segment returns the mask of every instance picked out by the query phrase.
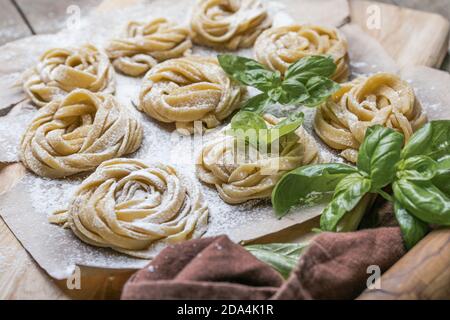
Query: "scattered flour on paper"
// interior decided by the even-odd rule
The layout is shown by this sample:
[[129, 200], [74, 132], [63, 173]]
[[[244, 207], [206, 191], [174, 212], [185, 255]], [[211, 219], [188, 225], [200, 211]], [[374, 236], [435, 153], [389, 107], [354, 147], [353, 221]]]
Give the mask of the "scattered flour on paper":
[[[74, 264], [114, 268], [142, 266], [142, 261], [104, 249], [91, 247], [78, 240], [71, 232], [48, 223], [47, 216], [56, 210], [64, 209], [70, 201], [74, 191], [86, 175], [62, 180], [54, 180], [43, 178], [27, 173], [22, 183], [24, 190], [29, 198], [33, 210], [18, 218], [13, 215], [14, 208], [9, 208], [8, 220], [18, 231], [19, 237], [37, 260], [53, 276], [59, 278], [66, 276], [72, 272]], [[38, 56], [48, 48], [56, 46], [61, 47], [90, 42], [101, 47], [106, 45], [108, 40], [119, 35], [124, 25], [130, 20], [140, 21], [163, 16], [187, 26], [190, 15], [191, 1], [185, 1], [175, 4], [157, 0], [148, 5], [140, 5], [107, 13], [93, 12], [88, 18], [83, 20], [78, 29], [62, 31], [58, 34], [38, 39], [46, 39], [45, 44], [36, 40], [25, 41], [15, 45], [22, 52], [28, 52], [20, 60], [20, 67], [27, 68], [34, 64]], [[142, 122], [144, 129], [144, 140], [142, 146], [136, 153], [128, 156], [150, 162], [160, 162], [172, 164], [200, 184], [195, 177], [195, 160], [199, 152], [201, 142], [192, 137], [182, 136], [173, 131], [175, 126], [160, 123], [137, 111], [134, 106], [138, 104], [138, 99], [141, 83], [141, 78], [132, 78], [117, 74], [117, 85], [116, 96], [119, 102], [130, 108]], [[273, 218], [273, 212], [268, 200], [250, 201], [241, 205], [229, 205], [222, 201], [214, 188], [201, 184], [207, 202], [210, 209], [210, 221], [206, 236], [232, 233], [237, 228]], [[320, 147], [321, 157], [328, 161], [344, 161], [314, 135], [313, 125], [314, 109], [304, 108], [305, 117], [304, 128], [314, 136]], [[289, 22], [288, 15], [281, 4], [271, 4], [268, 9], [275, 15], [274, 21], [281, 25]], [[6, 141], [6, 132], [18, 132], [24, 129], [14, 127], [13, 121], [0, 126], [0, 144]], [[355, 70], [376, 70], [382, 66], [373, 66], [366, 62], [359, 60], [351, 64]], [[192, 53], [202, 55], [217, 55], [216, 51], [201, 47], [194, 47]], [[295, 107], [291, 106], [276, 106], [279, 117], [287, 114]], [[216, 128], [202, 138], [206, 140], [215, 138], [221, 128]], [[236, 54], [253, 57], [253, 49], [242, 49]], [[15, 56], [6, 57], [4, 49], [0, 54], [3, 61], [13, 60]], [[11, 155], [18, 152], [12, 148], [6, 150]], [[257, 93], [249, 89], [249, 96]], [[3, 261], [0, 255], [0, 271]], [[24, 223], [28, 219], [33, 223]], [[49, 253], [48, 248], [54, 248]], [[27, 46], [28, 50], [21, 46]]]
[[[28, 199], [32, 210], [25, 210], [20, 218], [13, 214], [20, 208], [14, 209], [14, 204], [8, 207], [7, 221], [18, 231], [19, 238], [43, 267], [54, 277], [63, 278], [71, 273], [75, 264], [114, 268], [142, 266], [143, 262], [109, 250], [86, 245], [77, 239], [70, 231], [48, 223], [47, 217], [55, 211], [66, 208], [76, 188], [88, 174], [61, 180], [42, 178], [28, 172], [20, 185], [23, 190], [21, 196]], [[104, 46], [110, 38], [118, 35], [128, 20], [144, 20], [153, 17], [164, 16], [174, 21], [183, 22], [187, 25], [189, 16], [185, 13], [190, 10], [190, 3], [186, 1], [177, 5], [168, 5], [166, 1], [154, 1], [151, 6], [137, 6], [106, 14], [94, 13], [87, 20], [83, 20], [78, 30], [68, 30], [51, 37], [45, 44], [25, 41], [26, 45], [34, 49], [25, 51], [22, 44], [17, 44], [17, 49], [29, 53], [20, 59], [24, 69], [36, 64], [37, 57], [47, 49], [54, 46], [63, 47], [90, 42], [98, 46]], [[142, 121], [144, 129], [144, 140], [142, 146], [136, 153], [128, 156], [150, 162], [160, 162], [172, 164], [200, 184], [195, 177], [195, 160], [200, 150], [201, 141], [190, 137], [182, 136], [175, 132], [173, 124], [162, 124], [137, 111], [134, 106], [138, 104], [138, 97], [141, 85], [141, 79], [127, 77], [117, 73], [116, 79], [117, 83], [116, 98], [127, 107]], [[206, 236], [232, 233], [234, 229], [273, 217], [273, 213], [268, 201], [253, 200], [238, 206], [229, 205], [223, 202], [214, 188], [201, 184], [206, 199], [210, 210], [210, 220]], [[0, 140], [10, 141], [5, 132], [23, 133], [23, 123], [28, 123], [32, 118], [5, 124], [0, 130]], [[202, 55], [217, 55], [216, 50], [200, 47], [195, 47], [192, 53]], [[242, 49], [237, 54], [249, 57], [253, 56], [253, 49]], [[211, 139], [216, 136], [220, 127], [204, 135], [203, 139]], [[17, 144], [8, 150], [9, 155], [17, 154]], [[6, 54], [1, 57], [8, 61], [14, 57]], [[19, 114], [15, 120], [29, 115]], [[192, 154], [185, 162], [179, 160], [186, 160], [186, 154]], [[155, 254], [162, 248], [155, 246]]]
[[0, 249], [0, 273], [4, 273], [9, 268], [11, 264], [10, 259], [10, 257], [7, 251], [10, 249], [3, 247], [1, 248]]
[[0, 117], [0, 162], [15, 162], [19, 160], [18, 153], [18, 149], [22, 135], [30, 122], [31, 122], [35, 115], [36, 109], [26, 107], [21, 110], [19, 114], [15, 115], [11, 115]]

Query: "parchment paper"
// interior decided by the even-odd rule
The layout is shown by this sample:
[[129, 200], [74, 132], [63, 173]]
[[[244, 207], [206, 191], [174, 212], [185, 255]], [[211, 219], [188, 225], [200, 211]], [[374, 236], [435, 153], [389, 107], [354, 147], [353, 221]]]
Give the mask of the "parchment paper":
[[[38, 177], [28, 171], [21, 181], [8, 192], [0, 196], [0, 213], [17, 238], [39, 264], [54, 278], [63, 279], [72, 273], [75, 265], [85, 265], [94, 267], [126, 269], [143, 267], [148, 261], [132, 258], [109, 250], [90, 246], [83, 243], [68, 230], [49, 224], [47, 220], [48, 214], [66, 206], [75, 188], [85, 176], [62, 180], [54, 180]], [[49, 47], [83, 43], [89, 41], [102, 47], [109, 38], [118, 34], [127, 20], [163, 16], [179, 22], [187, 22], [192, 1], [171, 2], [159, 0], [127, 8], [121, 7], [119, 11], [106, 10], [107, 5], [84, 20], [78, 30], [66, 30], [56, 35], [38, 36], [8, 44], [0, 48], [0, 83], [3, 88], [13, 88], [8, 94], [0, 95], [1, 106], [10, 105], [23, 99], [22, 92], [11, 85], [3, 87], [9, 78], [15, 81], [23, 70], [33, 65], [41, 53]], [[280, 220], [275, 218], [268, 201], [252, 201], [236, 206], [227, 205], [219, 198], [215, 189], [201, 185], [210, 209], [210, 225], [205, 237], [226, 233], [235, 241], [252, 240], [264, 235], [276, 232], [308, 220], [320, 214], [323, 204], [308, 208], [300, 208], [293, 213]], [[173, 127], [161, 124], [136, 111], [144, 126], [145, 137], [142, 147], [133, 157], [145, 160], [171, 163], [187, 174], [194, 176], [194, 163], [186, 155], [195, 156], [201, 142], [189, 137], [183, 137], [172, 133]], [[346, 1], [336, 0], [287, 0], [270, 5], [276, 25], [305, 22], [306, 18], [317, 23], [339, 25], [348, 18], [348, 6]], [[349, 38], [352, 69], [356, 74], [399, 70], [378, 43], [354, 27], [344, 27], [343, 31]], [[0, 162], [16, 162], [18, 138], [36, 110], [24, 101], [6, 117], [0, 118]], [[116, 95], [120, 102], [132, 108], [132, 102], [136, 103], [141, 80], [117, 75], [117, 90]], [[429, 85], [420, 83], [416, 78], [421, 73], [411, 70], [408, 74], [412, 82], [420, 88], [424, 97], [428, 96]], [[304, 127], [312, 134], [313, 109], [307, 109]], [[318, 140], [323, 158], [335, 161], [335, 155]], [[193, 51], [200, 54], [214, 54], [211, 50], [197, 48]], [[238, 54], [252, 56], [252, 50], [242, 50]], [[217, 134], [217, 130], [206, 135], [204, 139], [211, 139]], [[290, 112], [289, 106], [281, 112]], [[17, 170], [19, 175], [23, 174], [22, 170]], [[336, 13], [331, 20], [333, 9]], [[16, 128], [11, 130], [11, 122]]]

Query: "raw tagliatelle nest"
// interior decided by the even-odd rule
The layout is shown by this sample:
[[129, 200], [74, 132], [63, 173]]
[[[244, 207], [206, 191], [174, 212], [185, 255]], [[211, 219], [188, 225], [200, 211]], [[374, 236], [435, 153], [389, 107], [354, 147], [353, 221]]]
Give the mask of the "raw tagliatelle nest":
[[194, 9], [191, 24], [192, 38], [194, 43], [220, 49], [236, 50], [240, 48], [247, 48], [253, 46], [256, 39], [261, 32], [271, 26], [271, 21], [266, 8], [259, 0], [200, 0]]
[[381, 73], [368, 77], [362, 77], [344, 85], [324, 104], [317, 109], [314, 124], [315, 131], [318, 135], [328, 146], [341, 151], [341, 155], [349, 161], [356, 163], [359, 148], [364, 139], [367, 128], [377, 124], [392, 128], [404, 134], [406, 143], [414, 132], [427, 122], [427, 117], [422, 111], [421, 106], [409, 84], [395, 75], [386, 73]]
[[[264, 154], [251, 145], [240, 145], [234, 136], [224, 135], [208, 144], [202, 150], [197, 166], [197, 176], [201, 181], [215, 186], [221, 198], [226, 202], [232, 204], [238, 204], [253, 199], [260, 199], [269, 198], [274, 187], [283, 174], [300, 166], [318, 162], [319, 158], [318, 148], [316, 142], [301, 126], [294, 134], [280, 139], [278, 152], [273, 154]], [[279, 120], [273, 116], [265, 115], [266, 122], [269, 127], [275, 125]]]
[[138, 108], [153, 118], [166, 123], [176, 123], [176, 127], [182, 132], [193, 133], [194, 121], [201, 121], [206, 128], [214, 128], [239, 107], [240, 101], [245, 89], [229, 78], [219, 65], [216, 58], [196, 56], [187, 57], [169, 60], [157, 65], [146, 74], [143, 81]]
[[147, 164], [137, 160], [119, 158], [102, 163], [93, 174], [86, 179], [77, 189], [67, 209], [56, 213], [49, 218], [51, 222], [64, 225], [72, 230], [80, 239], [89, 244], [101, 247], [108, 247], [120, 252], [140, 258], [152, 258], [150, 247], [158, 243], [164, 243], [169, 244], [199, 237], [206, 231], [208, 220], [208, 210], [198, 186], [173, 168], [162, 164]]
[[255, 43], [255, 53], [256, 59], [274, 71], [280, 71], [283, 75], [290, 65], [298, 60], [307, 56], [316, 55], [330, 55], [334, 60], [337, 67], [332, 79], [338, 82], [346, 81], [350, 75], [347, 39], [336, 29], [319, 26], [299, 25], [291, 25], [276, 28], [272, 28], [263, 32], [258, 38]]
[[163, 18], [158, 18], [146, 23], [132, 21], [128, 23], [124, 37], [112, 40], [106, 49], [108, 56], [112, 59], [114, 67], [121, 72], [127, 75], [134, 76], [139, 76], [143, 74], [160, 62], [170, 59], [183, 56], [192, 46], [189, 36], [189, 29], [181, 27]]
[[133, 117], [130, 111], [118, 103], [112, 95], [99, 93], [93, 93], [83, 89], [78, 89], [66, 96], [63, 100], [52, 102], [39, 110], [37, 115], [26, 130], [22, 138], [20, 149], [20, 158], [24, 165], [33, 172], [41, 176], [53, 178], [65, 177], [94, 169], [104, 161], [137, 151], [142, 141], [143, 132], [140, 122]]
[[92, 92], [114, 93], [115, 87], [114, 70], [107, 55], [102, 51], [89, 44], [78, 47], [70, 48], [58, 48], [50, 49], [42, 55], [37, 65], [27, 71], [24, 75], [23, 89], [34, 103], [39, 107], [46, 105], [47, 103], [61, 98], [75, 89], [86, 89]]

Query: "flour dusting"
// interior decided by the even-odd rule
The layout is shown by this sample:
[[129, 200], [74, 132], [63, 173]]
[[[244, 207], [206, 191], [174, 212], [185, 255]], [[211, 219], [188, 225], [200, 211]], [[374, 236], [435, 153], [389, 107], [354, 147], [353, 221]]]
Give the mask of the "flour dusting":
[[[47, 219], [48, 215], [67, 206], [76, 188], [89, 173], [75, 177], [61, 180], [55, 180], [38, 177], [27, 171], [24, 179], [12, 191], [0, 197], [0, 212], [17, 237], [43, 268], [52, 276], [59, 279], [66, 277], [71, 274], [76, 264], [105, 268], [139, 268], [145, 265], [148, 261], [133, 258], [105, 249], [86, 245], [74, 236], [72, 232], [48, 223]], [[174, 131], [174, 125], [160, 123], [136, 110], [142, 80], [117, 74], [116, 96], [119, 102], [128, 107], [142, 123], [144, 130], [144, 140], [140, 149], [129, 157], [151, 162], [157, 161], [173, 165], [201, 186], [210, 210], [210, 221], [206, 236], [228, 234], [235, 240], [240, 240], [237, 230], [246, 228], [254, 233], [258, 231], [262, 232], [271, 226], [280, 227], [286, 221], [292, 224], [300, 222], [308, 214], [306, 210], [291, 215], [280, 221], [275, 218], [269, 200], [251, 201], [241, 205], [228, 205], [220, 199], [216, 190], [199, 182], [195, 177], [195, 161], [203, 143], [217, 137], [223, 126], [210, 131], [200, 139], [195, 136], [184, 136]], [[65, 30], [55, 35], [40, 36], [7, 45], [0, 49], [1, 72], [22, 72], [27, 68], [32, 67], [44, 51], [52, 47], [65, 47], [89, 42], [99, 47], [104, 47], [110, 39], [117, 37], [122, 31], [125, 24], [130, 20], [147, 21], [154, 18], [165, 17], [182, 25], [188, 26], [193, 1], [172, 2], [159, 0], [149, 3], [107, 12], [93, 11], [75, 30]], [[352, 62], [352, 69], [358, 74], [366, 74], [382, 70], [389, 71], [395, 69], [390, 60], [385, 59], [385, 52], [379, 53], [377, 45], [369, 45], [367, 50], [358, 52], [357, 46], [361, 39], [357, 31], [350, 29], [346, 32], [355, 42], [351, 52], [356, 62]], [[4, 154], [13, 161], [17, 160], [17, 148], [21, 134], [36, 112], [36, 108], [28, 108], [13, 118], [5, 117], [0, 118], [0, 146], [4, 146]], [[336, 154], [315, 136], [313, 128], [314, 108], [304, 108], [305, 117], [304, 128], [314, 136], [320, 147], [321, 157], [326, 161], [343, 161]], [[274, 19], [276, 25], [284, 25], [293, 21], [283, 4], [269, 2], [269, 12]], [[272, 111], [278, 116], [284, 116], [293, 111], [294, 106], [275, 106]], [[217, 51], [202, 47], [194, 46], [193, 54], [216, 56]], [[420, 98], [426, 99], [429, 95], [425, 94], [427, 86], [417, 81], [415, 76], [415, 85]], [[424, 106], [427, 112], [432, 113], [442, 108], [442, 103], [437, 101]], [[253, 58], [253, 49], [242, 49], [235, 54]], [[0, 272], [4, 266], [5, 257], [0, 255]], [[254, 90], [249, 90], [249, 97], [258, 93]], [[24, 53], [18, 57], [16, 52]], [[441, 87], [435, 90], [442, 92]]]

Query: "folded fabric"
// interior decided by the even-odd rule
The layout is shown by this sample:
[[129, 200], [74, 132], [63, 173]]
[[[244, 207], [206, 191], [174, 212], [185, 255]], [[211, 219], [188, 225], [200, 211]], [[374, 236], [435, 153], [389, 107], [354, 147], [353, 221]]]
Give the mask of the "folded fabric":
[[344, 233], [325, 233], [317, 236], [299, 262], [289, 278], [272, 298], [277, 299], [355, 299], [367, 286], [367, 280], [372, 273], [368, 273], [368, 266], [378, 266], [382, 274], [405, 254], [405, 250], [400, 229], [396, 227], [369, 229], [356, 232]]
[[125, 285], [121, 299], [274, 299], [354, 299], [364, 290], [368, 276], [367, 268], [372, 265], [378, 265], [382, 273], [392, 266], [405, 252], [400, 230], [396, 227], [384, 228], [370, 229], [349, 233], [322, 233], [316, 236], [300, 259], [288, 280], [284, 281], [280, 275], [268, 265], [260, 261], [247, 251], [224, 236], [194, 240], [167, 247], [146, 267], [134, 274]]

